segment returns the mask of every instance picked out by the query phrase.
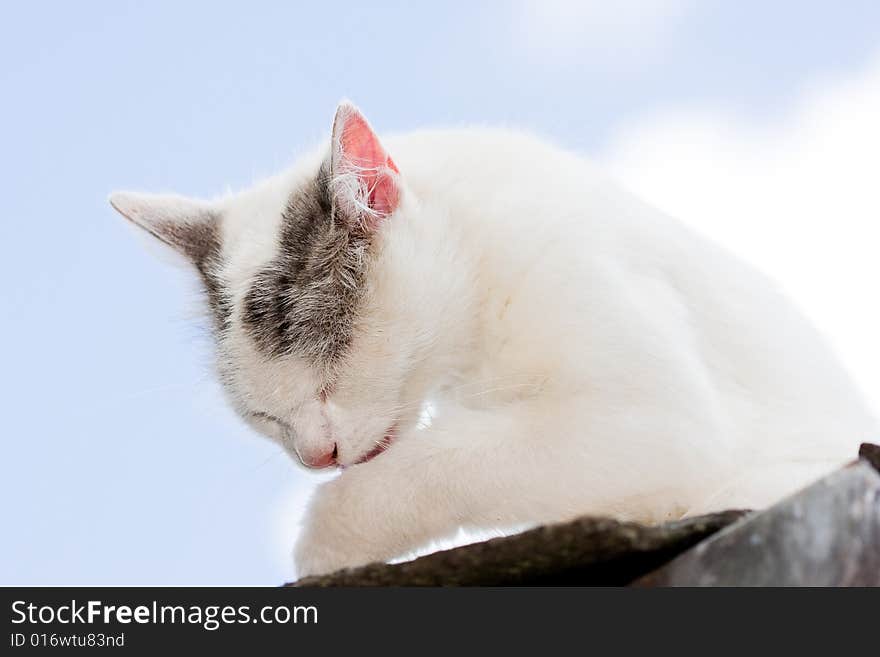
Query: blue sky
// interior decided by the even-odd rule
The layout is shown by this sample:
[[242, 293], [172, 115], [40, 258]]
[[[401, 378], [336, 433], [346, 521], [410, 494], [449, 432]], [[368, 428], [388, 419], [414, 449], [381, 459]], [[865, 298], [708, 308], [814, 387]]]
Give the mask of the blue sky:
[[[296, 532], [280, 519], [296, 512], [315, 479], [245, 428], [224, 405], [211, 373], [210, 347], [189, 276], [157, 260], [105, 203], [110, 190], [127, 188], [211, 196], [273, 172], [328, 133], [336, 101], [347, 96], [359, 104], [380, 131], [465, 123], [504, 123], [524, 127], [619, 167], [620, 174], [675, 208], [678, 199], [664, 197], [656, 162], [642, 152], [637, 163], [626, 134], [646, 134], [646, 143], [677, 147], [661, 117], [708, 111], [725, 130], [730, 116], [740, 128], [720, 143], [767, 145], [824, 97], [807, 93], [818, 85], [834, 97], [835, 81], [854, 79], [866, 89], [880, 78], [859, 76], [880, 55], [880, 2], [717, 2], [632, 0], [623, 3], [517, 2], [406, 3], [32, 2], [5, 6], [0, 24], [0, 172], [3, 182], [2, 259], [2, 456], [0, 460], [0, 584], [63, 584], [273, 584], [291, 576], [286, 543]], [[808, 272], [793, 266], [779, 271], [821, 323], [824, 306], [809, 299]], [[857, 297], [826, 321], [844, 338], [862, 301]], [[853, 244], [878, 234], [853, 224]], [[866, 270], [839, 274], [864, 278]]]

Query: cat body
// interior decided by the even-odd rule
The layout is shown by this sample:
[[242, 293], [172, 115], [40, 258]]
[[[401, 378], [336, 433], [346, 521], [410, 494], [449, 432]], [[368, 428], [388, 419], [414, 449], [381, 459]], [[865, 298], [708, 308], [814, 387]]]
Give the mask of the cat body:
[[[202, 275], [214, 320], [220, 376], [231, 402], [247, 421], [311, 467], [342, 466], [341, 475], [317, 488], [295, 552], [297, 571], [305, 576], [397, 557], [460, 529], [502, 529], [558, 521], [589, 513], [650, 523], [725, 508], [764, 507], [852, 458], [860, 441], [876, 437], [876, 423], [822, 338], [767, 279], [722, 250], [622, 190], [583, 159], [519, 133], [484, 129], [428, 131], [379, 140], [357, 109], [344, 103], [337, 112], [331, 142], [290, 170], [237, 195], [206, 202], [175, 197], [116, 194], [110, 200], [124, 215], [188, 257]], [[427, 427], [420, 420], [429, 401], [433, 419]]]

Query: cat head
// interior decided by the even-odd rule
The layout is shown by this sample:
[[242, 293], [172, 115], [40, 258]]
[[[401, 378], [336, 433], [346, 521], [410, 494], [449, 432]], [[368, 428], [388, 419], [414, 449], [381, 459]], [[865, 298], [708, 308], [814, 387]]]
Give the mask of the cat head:
[[422, 210], [397, 166], [361, 113], [350, 103], [337, 107], [329, 148], [303, 160], [291, 170], [239, 194], [212, 202], [174, 196], [114, 192], [109, 201], [124, 217], [185, 257], [200, 275], [213, 322], [219, 377], [235, 410], [257, 430], [275, 440], [308, 467], [347, 466], [368, 460], [386, 448], [397, 434], [417, 423], [426, 390], [423, 368], [435, 336], [427, 313], [431, 277], [420, 270]]

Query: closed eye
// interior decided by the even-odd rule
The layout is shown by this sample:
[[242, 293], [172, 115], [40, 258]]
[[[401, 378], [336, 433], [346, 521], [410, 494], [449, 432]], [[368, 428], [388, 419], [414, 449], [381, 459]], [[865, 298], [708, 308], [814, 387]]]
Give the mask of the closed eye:
[[272, 422], [282, 426], [283, 427], [287, 427], [286, 423], [279, 418], [273, 415], [258, 411], [253, 412], [249, 412], [250, 416], [256, 418]]

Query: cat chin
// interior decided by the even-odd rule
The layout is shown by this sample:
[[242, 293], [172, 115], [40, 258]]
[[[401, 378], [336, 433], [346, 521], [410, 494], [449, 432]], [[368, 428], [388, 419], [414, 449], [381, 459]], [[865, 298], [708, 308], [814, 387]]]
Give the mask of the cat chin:
[[[386, 431], [384, 437], [372, 449], [355, 461], [354, 465], [359, 465], [370, 461], [381, 454], [385, 451], [390, 448], [397, 438], [397, 424], [394, 424]], [[343, 470], [348, 466], [340, 465], [339, 468]]]

